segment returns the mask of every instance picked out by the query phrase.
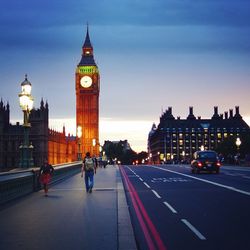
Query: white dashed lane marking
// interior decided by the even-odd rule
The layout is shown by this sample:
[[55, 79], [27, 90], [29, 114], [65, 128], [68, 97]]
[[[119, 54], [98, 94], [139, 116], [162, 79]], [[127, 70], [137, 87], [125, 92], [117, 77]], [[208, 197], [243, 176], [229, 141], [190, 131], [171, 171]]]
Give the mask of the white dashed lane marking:
[[156, 197], [160, 199], [161, 197], [155, 190], [151, 190], [155, 195]]
[[[185, 219], [181, 219], [181, 220], [195, 235], [201, 240], [206, 240], [206, 239], [192, 224]], [[142, 181], [145, 186], [151, 190], [158, 199], [160, 199], [162, 198], [155, 190], [151, 189], [151, 187], [145, 182], [143, 180], [140, 176], [135, 173], [132, 169], [128, 167], [128, 168], [134, 175], [134, 177], [138, 177], [140, 181]], [[171, 210], [171, 212], [177, 214], [177, 212], [168, 202], [164, 201], [163, 204]], [[169, 172], [173, 172], [175, 171], [171, 171]]]
[[162, 202], [174, 213], [178, 213], [177, 212], [169, 203], [165, 201], [166, 202]]
[[185, 219], [181, 219], [182, 222], [195, 234], [198, 238], [202, 240], [206, 240], [206, 239], [193, 225]]

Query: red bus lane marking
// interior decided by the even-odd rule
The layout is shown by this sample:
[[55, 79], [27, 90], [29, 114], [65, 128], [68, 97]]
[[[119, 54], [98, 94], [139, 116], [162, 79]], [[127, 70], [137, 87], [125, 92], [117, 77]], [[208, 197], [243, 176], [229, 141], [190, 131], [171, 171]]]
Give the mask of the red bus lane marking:
[[129, 181], [127, 175], [126, 177], [125, 171], [121, 168], [120, 169], [127, 187], [130, 194], [133, 205], [134, 208], [140, 225], [144, 234], [146, 241], [150, 250], [154, 250], [156, 249], [152, 240], [149, 232], [140, 212], [134, 196], [131, 190], [130, 189], [130, 184], [127, 182]]
[[[149, 230], [150, 230], [151, 234], [153, 237], [157, 245], [157, 249], [164, 250], [166, 250], [166, 248], [158, 232], [150, 218], [146, 211], [146, 210], [141, 201], [135, 189], [130, 181], [126, 175], [124, 170], [121, 168], [122, 173], [126, 181], [126, 183], [128, 187], [131, 192], [131, 197], [133, 197], [132, 201], [134, 201], [133, 204], [134, 205], [136, 201], [146, 222]], [[138, 212], [139, 213], [140, 213], [139, 209]]]

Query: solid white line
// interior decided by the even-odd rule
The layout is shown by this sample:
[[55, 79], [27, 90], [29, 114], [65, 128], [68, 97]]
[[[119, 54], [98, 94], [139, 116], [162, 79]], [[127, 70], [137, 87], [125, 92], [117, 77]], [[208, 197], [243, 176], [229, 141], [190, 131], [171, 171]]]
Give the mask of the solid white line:
[[195, 233], [198, 238], [202, 240], [206, 240], [206, 239], [194, 226], [185, 219], [181, 219], [182, 222], [194, 233]]
[[170, 170], [165, 169], [160, 167], [152, 166], [153, 168], [160, 169], [164, 171], [166, 171], [180, 175], [194, 179], [207, 183], [217, 186], [225, 188], [236, 192], [244, 194], [250, 196], [250, 192], [249, 192], [242, 190], [229, 186], [225, 185], [210, 181], [196, 177], [185, 174]]
[[143, 181], [142, 177], [141, 179], [140, 177], [139, 180]]
[[170, 204], [165, 201], [166, 202], [162, 202], [174, 213], [178, 213], [177, 212]]
[[146, 187], [151, 188], [146, 182], [143, 182]]
[[161, 197], [155, 190], [151, 190], [155, 195], [156, 197], [160, 199]]

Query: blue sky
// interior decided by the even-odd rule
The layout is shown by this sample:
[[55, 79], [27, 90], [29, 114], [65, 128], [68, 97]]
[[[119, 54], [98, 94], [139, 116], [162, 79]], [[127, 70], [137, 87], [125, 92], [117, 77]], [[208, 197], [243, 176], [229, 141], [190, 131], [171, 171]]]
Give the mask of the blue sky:
[[[42, 97], [49, 102], [50, 118], [62, 120], [75, 118], [75, 69], [81, 57], [81, 47], [85, 37], [87, 21], [89, 22], [90, 36], [94, 49], [95, 58], [101, 73], [100, 115], [101, 121], [100, 139], [128, 139], [135, 150], [146, 149], [147, 135], [153, 122], [158, 124], [161, 111], [173, 106], [173, 115], [185, 118], [188, 114], [188, 107], [193, 106], [195, 115], [205, 118], [213, 116], [213, 106], [218, 106], [221, 114], [236, 105], [240, 105], [240, 112], [247, 120], [250, 115], [250, 10], [250, 2], [246, 0], [202, 0], [198, 1], [182, 0], [128, 0], [124, 1], [110, 0], [87, 1], [83, 0], [35, 0], [2, 0], [0, 11], [0, 72], [1, 76], [0, 95], [5, 102], [9, 100], [12, 120], [22, 119], [17, 96], [26, 72], [33, 86], [32, 91], [37, 108]], [[121, 126], [121, 130], [112, 135], [105, 127]], [[120, 125], [122, 120], [135, 129], [128, 130]]]

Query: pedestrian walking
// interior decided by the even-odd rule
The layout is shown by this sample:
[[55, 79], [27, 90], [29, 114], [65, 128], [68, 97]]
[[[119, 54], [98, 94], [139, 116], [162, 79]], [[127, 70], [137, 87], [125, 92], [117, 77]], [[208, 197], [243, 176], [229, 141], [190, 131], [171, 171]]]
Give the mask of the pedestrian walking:
[[45, 196], [47, 197], [48, 195], [48, 185], [51, 179], [52, 174], [54, 171], [54, 167], [53, 169], [52, 165], [48, 164], [48, 160], [46, 158], [42, 167], [41, 166], [39, 173], [39, 177], [40, 181], [43, 186]]
[[81, 177], [83, 177], [83, 172], [85, 172], [85, 180], [86, 192], [92, 193], [91, 192], [94, 185], [94, 174], [96, 174], [96, 167], [97, 169], [96, 161], [91, 157], [89, 152], [87, 152], [85, 157], [83, 161], [81, 173]]

